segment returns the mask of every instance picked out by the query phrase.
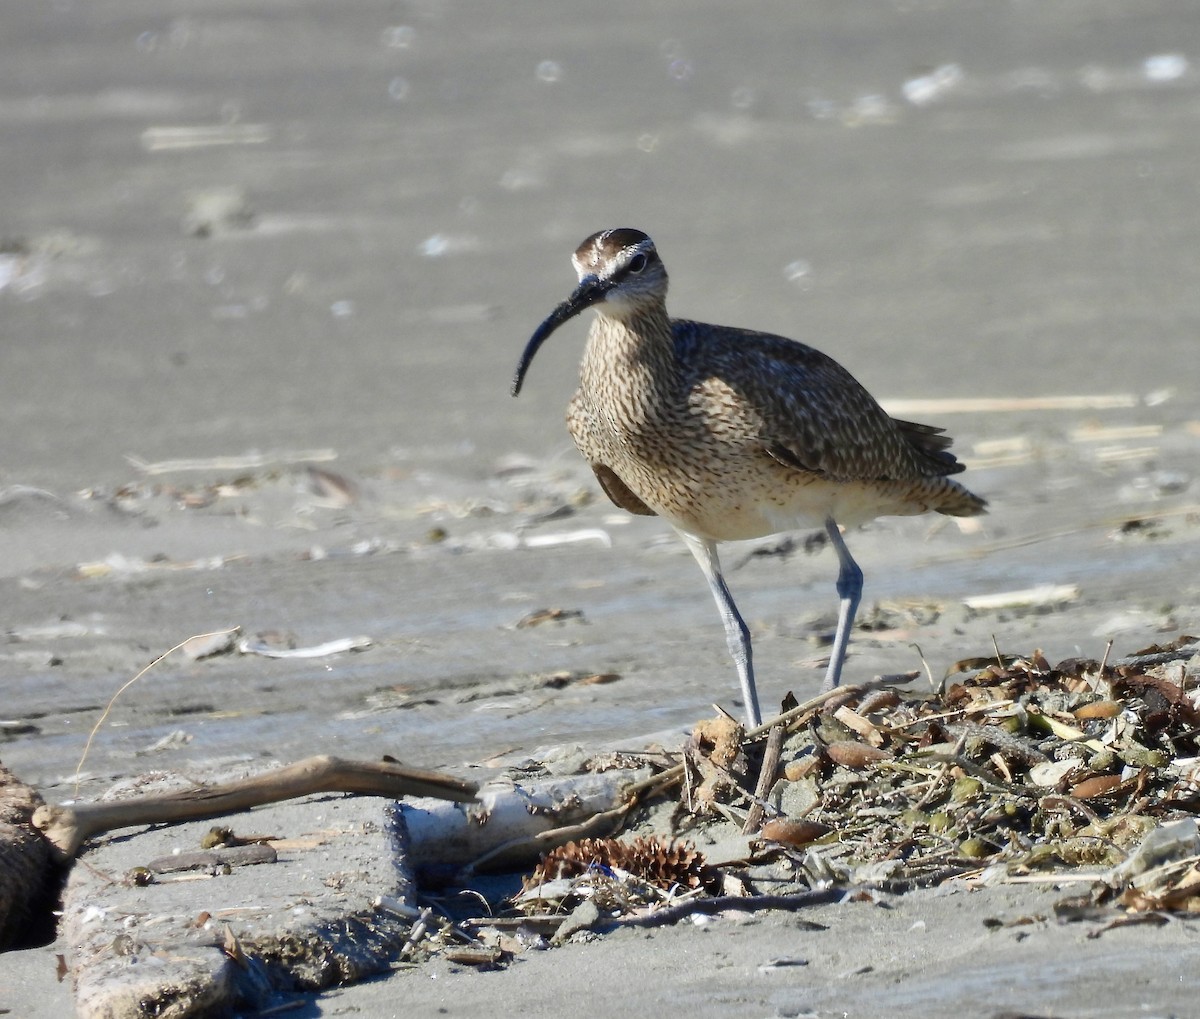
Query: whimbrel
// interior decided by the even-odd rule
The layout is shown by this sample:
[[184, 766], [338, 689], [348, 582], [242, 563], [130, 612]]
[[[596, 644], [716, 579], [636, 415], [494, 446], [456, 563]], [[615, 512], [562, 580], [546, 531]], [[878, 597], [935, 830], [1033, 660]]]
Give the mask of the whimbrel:
[[597, 310], [582, 359], [579, 388], [568, 406], [567, 425], [575, 443], [613, 503], [634, 514], [659, 515], [673, 526], [699, 563], [719, 609], [738, 674], [748, 723], [754, 728], [761, 720], [754, 676], [750, 635], [723, 577], [716, 547], [719, 541], [750, 539], [788, 530], [823, 526], [839, 560], [839, 614], [823, 690], [839, 684], [850, 632], [862, 591], [862, 572], [848, 551], [839, 526], [853, 526], [882, 515], [913, 515], [931, 511], [958, 517], [983, 513], [986, 502], [947, 476], [963, 471], [942, 429], [891, 418], [845, 368], [815, 348], [772, 334], [669, 318], [665, 302], [669, 279], [651, 238], [636, 229], [620, 228], [598, 232], [580, 244], [573, 257], [579, 285], [532, 334], [516, 370], [511, 391], [517, 396], [536, 351], [560, 325], [590, 306]]

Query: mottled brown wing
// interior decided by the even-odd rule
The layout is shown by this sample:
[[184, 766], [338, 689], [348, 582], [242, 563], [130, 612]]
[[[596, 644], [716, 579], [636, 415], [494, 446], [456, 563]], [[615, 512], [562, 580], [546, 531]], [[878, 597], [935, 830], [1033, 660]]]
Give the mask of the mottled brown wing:
[[617, 506], [635, 515], [656, 515], [655, 511], [651, 509], [629, 489], [614, 471], [602, 464], [591, 464], [592, 468], [601, 486], [610, 499]]
[[951, 440], [934, 427], [891, 419], [862, 385], [840, 364], [814, 348], [779, 336], [738, 329], [702, 326], [686, 321], [676, 321], [676, 341], [691, 348], [689, 355], [699, 374], [717, 378], [737, 394], [739, 404], [754, 411], [742, 416], [742, 427], [755, 430], [766, 451], [782, 463], [837, 480], [912, 480], [956, 473], [964, 468], [948, 450]]

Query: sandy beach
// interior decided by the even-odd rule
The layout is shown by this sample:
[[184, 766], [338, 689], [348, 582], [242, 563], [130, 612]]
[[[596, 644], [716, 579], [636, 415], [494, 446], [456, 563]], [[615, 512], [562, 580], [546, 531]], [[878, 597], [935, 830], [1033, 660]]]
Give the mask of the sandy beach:
[[[950, 664], [993, 649], [1114, 657], [1200, 627], [1200, 416], [1197, 161], [1200, 156], [1200, 57], [1186, 0], [1041, 6], [958, 3], [685, 5], [458, 6], [437, 0], [343, 4], [60, 2], [8, 10], [0, 40], [3, 212], [0, 228], [0, 603], [1, 761], [51, 800], [72, 799], [87, 734], [121, 684], [189, 635], [234, 627], [303, 645], [365, 635], [368, 650], [305, 660], [167, 657], [121, 697], [97, 734], [79, 778], [83, 799], [152, 770], [193, 774], [323, 752], [465, 773], [499, 755], [683, 729], [721, 705], [738, 713], [738, 688], [708, 591], [689, 554], [661, 521], [624, 515], [606, 502], [562, 426], [587, 326], [573, 322], [544, 347], [517, 401], [508, 396], [513, 366], [531, 331], [574, 284], [569, 253], [594, 230], [626, 224], [651, 233], [671, 273], [673, 314], [792, 335], [836, 357], [897, 416], [946, 427], [990, 511], [975, 528], [942, 519], [883, 519], [846, 537], [866, 576], [863, 617], [847, 662], [848, 680]], [[438, 963], [299, 1000], [293, 1015], [590, 1014], [1184, 1016], [1195, 1007], [1194, 924], [1126, 928], [1097, 938], [1052, 918], [1053, 890], [1022, 886], [814, 909], [826, 931], [798, 933], [788, 915], [628, 932], [529, 956], [487, 975]], [[752, 629], [764, 705], [817, 691], [823, 638], [834, 619], [836, 560], [795, 536], [726, 547], [729, 582]], [[0, 956], [0, 1007], [34, 1018], [70, 1014], [70, 984], [55, 982], [56, 943]], [[967, 598], [1041, 588], [1040, 604], [971, 610]], [[615, 682], [547, 688], [536, 676], [617, 674]], [[541, 609], [563, 610], [560, 622], [516, 626]], [[1033, 924], [991, 931], [982, 921], [1025, 917]]]

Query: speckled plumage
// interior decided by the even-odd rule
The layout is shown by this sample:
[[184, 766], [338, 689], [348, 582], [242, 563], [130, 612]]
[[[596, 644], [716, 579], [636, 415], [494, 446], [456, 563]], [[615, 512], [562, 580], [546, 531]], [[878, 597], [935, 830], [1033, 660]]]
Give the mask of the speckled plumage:
[[[829, 357], [808, 346], [771, 334], [669, 318], [666, 309], [667, 275], [651, 240], [638, 230], [602, 231], [584, 241], [573, 257], [581, 284], [532, 337], [517, 373], [515, 393], [539, 344], [560, 324], [590, 305], [597, 309], [582, 361], [579, 388], [569, 405], [566, 421], [573, 439], [612, 501], [629, 512], [661, 515], [682, 534], [704, 569], [722, 612], [735, 660], [744, 653], [743, 687], [753, 697], [749, 639], [722, 579], [714, 545], [718, 541], [752, 538], [801, 527], [827, 526], [843, 567], [839, 585], [852, 587], [856, 567], [838, 536], [836, 524], [851, 526], [881, 515], [908, 515], [931, 511], [963, 517], [983, 512], [985, 502], [947, 476], [963, 470], [940, 429], [892, 419], [850, 373]], [[843, 615], [847, 631], [858, 599], [843, 594]], [[834, 661], [826, 685], [836, 684], [841, 663]]]

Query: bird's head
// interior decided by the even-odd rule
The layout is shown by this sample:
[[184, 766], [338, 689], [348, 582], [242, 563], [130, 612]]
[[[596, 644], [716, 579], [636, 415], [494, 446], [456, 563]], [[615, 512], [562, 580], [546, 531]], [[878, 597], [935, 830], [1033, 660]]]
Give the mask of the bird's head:
[[580, 281], [572, 294], [553, 311], [530, 338], [516, 370], [512, 386], [513, 396], [519, 393], [527, 370], [540, 346], [559, 326], [589, 307], [602, 304], [601, 313], [616, 318], [631, 317], [646, 307], [664, 303], [668, 284], [667, 273], [650, 237], [640, 231], [629, 228], [617, 228], [599, 232], [586, 239], [571, 257]]

